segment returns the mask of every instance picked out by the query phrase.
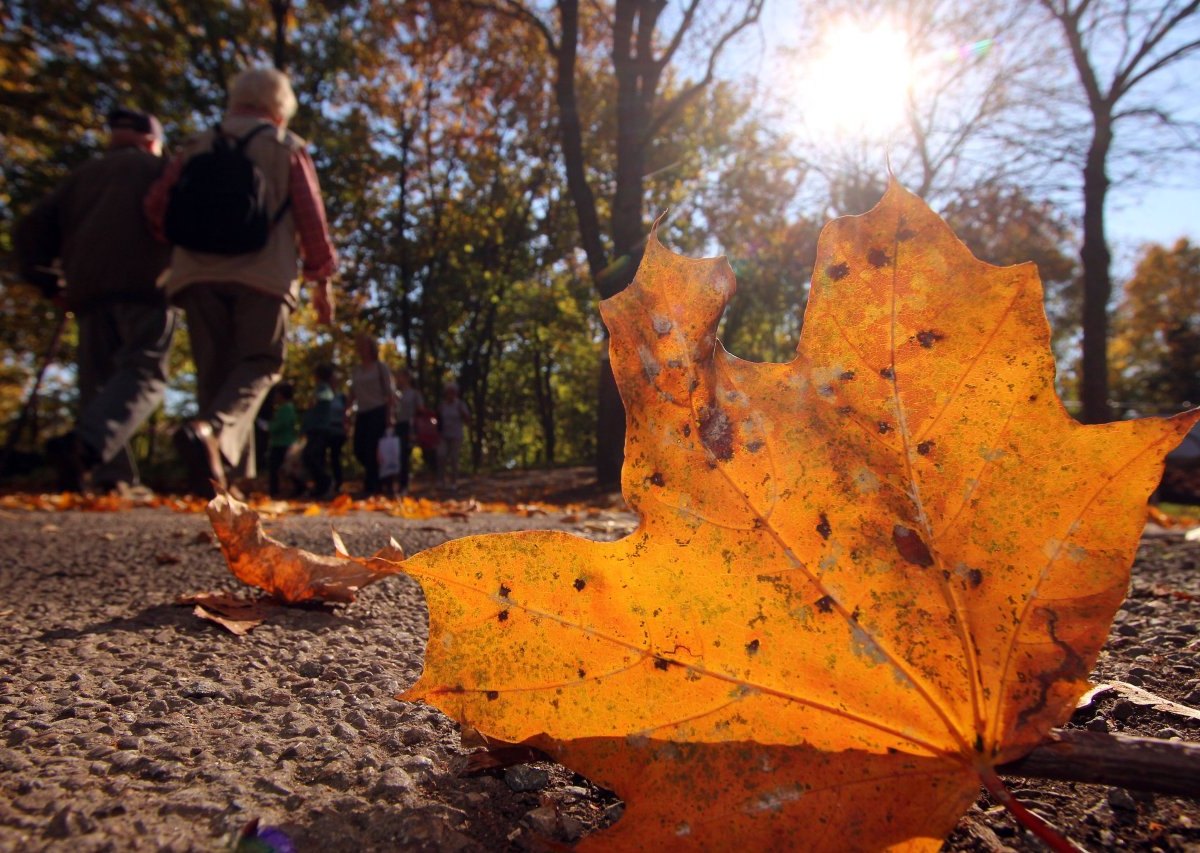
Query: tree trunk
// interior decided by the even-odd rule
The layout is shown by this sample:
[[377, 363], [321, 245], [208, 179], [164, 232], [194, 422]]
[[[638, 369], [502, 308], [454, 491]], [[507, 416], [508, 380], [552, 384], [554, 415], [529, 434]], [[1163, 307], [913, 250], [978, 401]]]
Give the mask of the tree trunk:
[[273, 61], [274, 67], [280, 71], [287, 71], [287, 18], [291, 8], [291, 0], [269, 0], [274, 20], [274, 38]]
[[1106, 170], [1106, 162], [1112, 139], [1110, 116], [1096, 114], [1095, 127], [1083, 174], [1084, 209], [1083, 214], [1083, 241], [1080, 255], [1083, 273], [1082, 359], [1081, 382], [1082, 422], [1090, 424], [1103, 423], [1111, 420], [1108, 396], [1108, 370], [1107, 349], [1108, 327], [1108, 304], [1111, 296], [1110, 255], [1105, 232], [1105, 202], [1110, 183]]

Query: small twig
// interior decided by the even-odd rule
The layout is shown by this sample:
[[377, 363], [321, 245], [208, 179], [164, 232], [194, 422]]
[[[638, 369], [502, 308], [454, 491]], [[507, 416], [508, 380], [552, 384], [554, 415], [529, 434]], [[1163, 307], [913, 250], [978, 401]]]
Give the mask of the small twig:
[[1030, 830], [1052, 850], [1062, 853], [1080, 853], [1080, 848], [1065, 838], [1051, 825], [1035, 813], [1027, 809], [1013, 797], [996, 774], [990, 768], [981, 773], [982, 781], [991, 796], [1011, 813], [1021, 825]]
[[1067, 729], [1054, 729], [1042, 743], [1023, 758], [996, 768], [1000, 774], [1108, 785], [1156, 793], [1200, 798], [1200, 743], [1176, 741]]

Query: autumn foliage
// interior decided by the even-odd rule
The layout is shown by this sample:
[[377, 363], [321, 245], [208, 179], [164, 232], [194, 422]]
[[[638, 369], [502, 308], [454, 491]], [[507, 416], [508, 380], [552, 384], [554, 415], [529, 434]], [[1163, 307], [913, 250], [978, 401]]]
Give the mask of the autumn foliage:
[[601, 305], [629, 424], [622, 489], [642, 523], [627, 539], [604, 544], [549, 531], [457, 539], [408, 559], [402, 568], [422, 582], [431, 614], [425, 674], [403, 698], [425, 700], [492, 738], [535, 745], [624, 797], [627, 811], [614, 827], [583, 843], [610, 849], [936, 847], [999, 765], [1023, 755], [1072, 712], [1126, 589], [1129, 568], [1163, 459], [1198, 415], [1081, 427], [1067, 415], [1056, 396], [1040, 286], [1032, 265], [998, 268], [978, 262], [923, 203], [894, 184], [870, 214], [834, 221], [823, 234], [797, 356], [787, 364], [748, 364], [723, 351], [714, 334], [735, 285], [724, 259], [684, 260], [651, 239], [634, 285]]

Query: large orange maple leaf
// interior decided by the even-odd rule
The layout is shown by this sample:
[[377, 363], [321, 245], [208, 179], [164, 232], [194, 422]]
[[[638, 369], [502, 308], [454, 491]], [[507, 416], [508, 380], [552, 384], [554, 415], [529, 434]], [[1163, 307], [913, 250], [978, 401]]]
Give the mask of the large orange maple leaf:
[[788, 364], [750, 364], [725, 353], [714, 337], [719, 318], [736, 287], [724, 259], [687, 260], [669, 252], [652, 236], [634, 284], [602, 305], [615, 372], [629, 416], [623, 494], [643, 520], [635, 533], [616, 543], [595, 543], [561, 533], [537, 532], [463, 538], [410, 558], [403, 567], [423, 584], [432, 616], [425, 671], [406, 699], [424, 699], [494, 738], [537, 745], [626, 798], [625, 816], [596, 840], [607, 849], [675, 846], [834, 849], [934, 844], [950, 830], [996, 765], [1022, 756], [1071, 713], [1126, 590], [1129, 569], [1164, 456], [1196, 421], [1197, 415], [1081, 427], [1066, 413], [1056, 395], [1040, 284], [1033, 265], [999, 268], [978, 262], [924, 203], [894, 184], [874, 211], [834, 222], [823, 232], [799, 352]]

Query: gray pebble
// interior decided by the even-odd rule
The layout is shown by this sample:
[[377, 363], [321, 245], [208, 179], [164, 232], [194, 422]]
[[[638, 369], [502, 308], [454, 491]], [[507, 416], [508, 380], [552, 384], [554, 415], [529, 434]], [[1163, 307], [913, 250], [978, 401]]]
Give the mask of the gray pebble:
[[1128, 720], [1136, 714], [1138, 707], [1128, 700], [1119, 700], [1113, 706], [1110, 712], [1112, 718], [1123, 722]]
[[395, 798], [412, 790], [415, 786], [412, 776], [403, 769], [396, 767], [391, 767], [381, 773], [372, 790], [374, 795], [386, 798]]
[[534, 831], [544, 836], [551, 836], [558, 830], [558, 817], [556, 809], [552, 806], [542, 806], [532, 810], [525, 815], [523, 819]]
[[97, 825], [94, 820], [81, 812], [67, 806], [57, 812], [46, 828], [45, 833], [49, 838], [65, 839], [95, 831]]
[[1136, 812], [1137, 806], [1135, 801], [1128, 791], [1120, 788], [1113, 788], [1108, 791], [1107, 797], [1107, 801], [1110, 807], [1116, 812]]
[[18, 727], [11, 730], [9, 733], [7, 742], [9, 746], [16, 746], [24, 743], [35, 736], [36, 732], [32, 729], [27, 727]]
[[549, 784], [550, 778], [547, 771], [530, 765], [522, 764], [506, 768], [504, 775], [505, 782], [512, 791], [519, 792], [530, 792], [543, 789]]
[[571, 841], [576, 841], [583, 835], [584, 829], [583, 823], [576, 818], [570, 815], [563, 815], [561, 818], [562, 833], [566, 840]]

